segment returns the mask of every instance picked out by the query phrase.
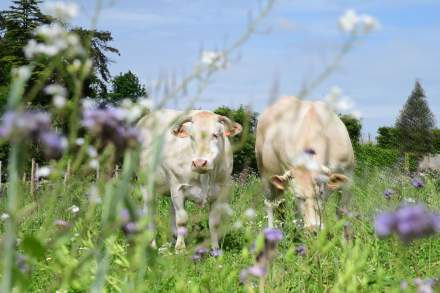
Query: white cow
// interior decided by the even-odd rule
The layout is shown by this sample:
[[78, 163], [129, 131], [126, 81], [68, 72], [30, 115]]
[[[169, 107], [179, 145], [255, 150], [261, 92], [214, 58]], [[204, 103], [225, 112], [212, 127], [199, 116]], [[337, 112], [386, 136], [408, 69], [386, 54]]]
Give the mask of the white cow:
[[[257, 162], [261, 175], [266, 198], [265, 202], [267, 207], [269, 226], [273, 227], [273, 210], [282, 200], [281, 196], [289, 187], [293, 192], [300, 211], [304, 219], [304, 226], [314, 229], [321, 227], [322, 223], [321, 215], [323, 199], [328, 195], [328, 191], [340, 189], [344, 186], [352, 172], [354, 165], [354, 156], [351, 142], [346, 127], [336, 114], [323, 102], [304, 101], [293, 97], [284, 97], [265, 110], [259, 118], [257, 126], [256, 147]], [[349, 196], [349, 191], [344, 189], [344, 204]]]
[[[213, 250], [218, 248], [219, 229], [221, 210], [227, 201], [233, 163], [232, 150], [228, 137], [241, 133], [242, 127], [228, 118], [209, 111], [196, 111], [184, 112], [172, 110], [160, 110], [148, 115], [139, 121], [138, 126], [140, 130], [143, 143], [143, 149], [141, 155], [141, 165], [147, 176], [153, 176], [155, 194], [170, 194], [172, 202], [172, 216], [173, 232], [177, 233], [176, 250], [186, 249], [184, 239], [188, 217], [184, 207], [185, 200], [189, 199], [202, 206], [209, 203], [209, 224], [212, 246]], [[147, 211], [152, 195], [151, 189], [144, 189], [144, 199]]]

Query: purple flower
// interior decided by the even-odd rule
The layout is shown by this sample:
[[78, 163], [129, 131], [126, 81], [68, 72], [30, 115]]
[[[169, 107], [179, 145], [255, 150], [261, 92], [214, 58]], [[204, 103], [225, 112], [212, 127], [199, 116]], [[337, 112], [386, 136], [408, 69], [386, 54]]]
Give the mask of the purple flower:
[[137, 223], [133, 222], [128, 222], [127, 224], [123, 225], [122, 230], [123, 228], [123, 232], [127, 235], [129, 235], [137, 233], [139, 230]]
[[266, 228], [264, 231], [264, 235], [266, 240], [270, 242], [277, 243], [282, 240], [283, 236], [283, 234], [281, 230], [272, 228]]
[[17, 254], [16, 257], [16, 264], [18, 268], [22, 273], [26, 273], [29, 272], [29, 268], [30, 269], [25, 256], [21, 254]]
[[298, 255], [302, 256], [306, 256], [307, 254], [307, 247], [303, 244], [299, 245], [298, 248], [297, 246], [295, 250]]
[[423, 188], [424, 186], [424, 182], [421, 178], [417, 177], [411, 179], [411, 184], [416, 188]]
[[384, 194], [383, 192], [385, 198], [389, 200], [394, 195], [395, 191], [392, 189], [388, 188], [384, 190]]
[[14, 143], [26, 141], [27, 142], [40, 142], [43, 151], [47, 158], [58, 158], [67, 147], [66, 139], [52, 130], [51, 125], [51, 118], [49, 113], [40, 111], [36, 111], [14, 112], [10, 111], [5, 113], [2, 118], [2, 121], [0, 125], [0, 138], [8, 140]]
[[213, 257], [218, 257], [222, 255], [223, 255], [223, 253], [221, 249], [217, 248], [213, 248], [212, 250], [211, 248], [210, 255]]
[[69, 227], [69, 223], [66, 221], [62, 220], [58, 219], [60, 220], [57, 220], [53, 223], [58, 227], [64, 229]]
[[393, 233], [395, 233], [399, 236], [401, 240], [407, 243], [416, 239], [430, 236], [440, 232], [440, 215], [429, 212], [423, 205], [408, 205], [398, 208], [395, 212], [382, 213], [376, 217], [375, 226], [376, 232], [380, 237], [388, 236]]
[[415, 278], [417, 279], [414, 279], [414, 285], [416, 285], [417, 291], [417, 293], [434, 293], [434, 286], [436, 286], [437, 280], [433, 279], [427, 279], [423, 280], [419, 278]]
[[240, 283], [242, 284], [246, 283], [250, 275], [251, 276], [252, 276], [260, 278], [264, 277], [267, 273], [267, 269], [263, 266], [261, 266], [257, 264], [241, 271], [239, 277]]
[[119, 150], [123, 150], [126, 148], [136, 144], [139, 142], [139, 135], [137, 130], [128, 126], [124, 119], [124, 114], [121, 109], [111, 107], [106, 108], [92, 109], [86, 109], [83, 114], [82, 124], [91, 134], [91, 135], [105, 143], [112, 143]]
[[206, 248], [201, 246], [197, 248], [193, 256], [192, 255], [192, 260], [195, 261], [200, 261], [203, 257], [209, 253], [209, 250]]

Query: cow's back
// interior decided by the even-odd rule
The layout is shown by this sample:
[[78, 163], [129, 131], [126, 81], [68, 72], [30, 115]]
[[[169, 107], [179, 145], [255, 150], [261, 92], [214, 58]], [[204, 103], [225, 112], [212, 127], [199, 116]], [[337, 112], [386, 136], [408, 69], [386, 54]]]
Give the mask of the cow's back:
[[314, 149], [317, 161], [333, 169], [352, 169], [354, 162], [354, 157], [351, 142], [345, 126], [338, 116], [324, 103], [313, 101], [306, 101], [291, 97], [284, 97], [276, 102], [265, 111], [259, 118], [257, 129], [256, 151], [259, 168], [263, 176], [278, 175], [293, 167], [294, 160], [307, 149]]

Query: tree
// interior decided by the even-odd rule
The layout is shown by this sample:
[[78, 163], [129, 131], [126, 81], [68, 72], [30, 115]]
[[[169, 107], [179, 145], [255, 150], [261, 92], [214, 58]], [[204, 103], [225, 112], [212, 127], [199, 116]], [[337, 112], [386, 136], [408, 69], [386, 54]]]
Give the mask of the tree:
[[43, 1], [35, 0], [18, 0], [12, 1], [12, 5], [6, 10], [0, 12], [0, 86], [9, 83], [10, 73], [12, 67], [25, 64], [27, 61], [24, 56], [23, 48], [31, 37], [34, 29], [42, 24], [48, 23], [50, 22], [50, 18], [42, 13], [38, 5]]
[[213, 112], [225, 116], [242, 125], [243, 129], [242, 134], [231, 138], [231, 143], [235, 149], [233, 157], [234, 165], [233, 173], [238, 174], [245, 169], [249, 169], [252, 171], [257, 172], [257, 166], [255, 154], [255, 132], [257, 121], [257, 113], [241, 105], [238, 109], [234, 109], [224, 106], [218, 108]]
[[340, 115], [340, 118], [346, 127], [350, 137], [352, 144], [355, 145], [359, 144], [360, 140], [361, 134], [362, 125], [360, 120], [355, 117], [354, 116], [345, 114], [346, 115]]
[[398, 136], [397, 129], [393, 127], [384, 127], [386, 126], [378, 128], [377, 133], [378, 131], [377, 142], [378, 146], [389, 149], [398, 149]]
[[147, 92], [145, 86], [141, 84], [138, 78], [133, 72], [129, 71], [125, 73], [121, 73], [112, 79], [111, 83], [112, 85], [112, 90], [108, 96], [108, 100], [112, 102], [117, 102], [125, 98], [130, 99], [134, 101], [140, 97], [147, 97]]
[[415, 81], [415, 86], [411, 94], [407, 100], [396, 122], [396, 128], [399, 144], [399, 148], [402, 153], [409, 152], [419, 157], [423, 156], [425, 154], [433, 152], [433, 131], [435, 124], [435, 118], [428, 105], [424, 91], [419, 81]]
[[89, 53], [94, 65], [93, 71], [90, 77], [86, 82], [84, 95], [94, 98], [107, 95], [108, 91], [107, 84], [110, 80], [111, 76], [108, 66], [112, 61], [105, 53], [111, 53], [120, 55], [119, 50], [109, 45], [113, 38], [110, 31], [105, 31], [89, 30], [77, 27], [71, 30], [76, 33], [80, 38], [84, 47], [89, 49]]

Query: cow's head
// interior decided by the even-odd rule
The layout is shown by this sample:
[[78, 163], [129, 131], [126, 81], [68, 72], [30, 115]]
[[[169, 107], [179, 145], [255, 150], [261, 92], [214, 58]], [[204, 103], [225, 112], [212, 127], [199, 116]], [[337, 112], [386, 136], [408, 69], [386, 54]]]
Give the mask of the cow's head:
[[323, 225], [321, 217], [322, 213], [322, 201], [325, 191], [334, 191], [342, 189], [348, 180], [348, 177], [339, 173], [332, 173], [328, 168], [323, 166], [320, 171], [312, 171], [302, 167], [293, 168], [282, 175], [276, 175], [271, 178], [271, 183], [273, 187], [276, 190], [281, 193], [290, 187], [298, 200], [300, 210], [304, 220], [304, 227], [314, 230], [321, 228]]
[[191, 140], [191, 144], [193, 152], [192, 163], [191, 167], [194, 172], [201, 173], [205, 173], [213, 170], [216, 162], [225, 151], [225, 141], [227, 137], [239, 134], [242, 130], [242, 126], [226, 117], [207, 111], [201, 111], [183, 118], [172, 130], [172, 133], [179, 138], [184, 138], [189, 137]]

